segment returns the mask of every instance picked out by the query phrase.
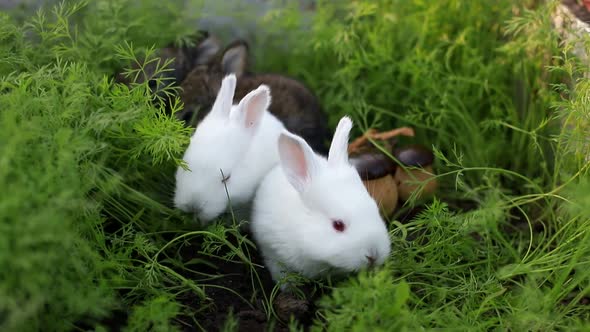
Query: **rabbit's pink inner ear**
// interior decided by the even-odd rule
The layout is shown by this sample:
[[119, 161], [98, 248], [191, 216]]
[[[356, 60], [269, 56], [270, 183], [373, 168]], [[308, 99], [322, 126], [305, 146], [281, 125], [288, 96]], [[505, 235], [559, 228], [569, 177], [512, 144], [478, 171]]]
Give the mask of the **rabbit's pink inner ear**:
[[305, 153], [300, 142], [293, 138], [282, 134], [279, 140], [279, 152], [282, 166], [284, 170], [288, 180], [297, 191], [302, 192], [309, 179], [309, 171]]
[[249, 98], [246, 103], [244, 109], [245, 113], [245, 117], [244, 124], [246, 128], [251, 128], [256, 126], [260, 121], [264, 113], [268, 106], [270, 99], [268, 88], [262, 87], [254, 91], [254, 93]]

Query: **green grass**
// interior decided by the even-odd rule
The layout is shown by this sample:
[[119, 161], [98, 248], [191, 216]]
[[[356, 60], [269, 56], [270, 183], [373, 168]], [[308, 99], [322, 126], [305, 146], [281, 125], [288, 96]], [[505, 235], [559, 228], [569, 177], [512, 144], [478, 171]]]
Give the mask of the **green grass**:
[[[434, 148], [440, 190], [432, 202], [409, 202], [389, 221], [394, 250], [385, 267], [371, 273], [363, 273], [324, 287], [333, 291], [320, 298], [312, 329], [333, 331], [496, 330], [588, 330], [590, 307], [580, 301], [590, 296], [590, 181], [588, 177], [590, 81], [583, 74], [588, 67], [570, 55], [571, 43], [562, 43], [550, 25], [550, 12], [556, 2], [503, 0], [495, 1], [451, 0], [369, 0], [349, 2], [320, 1], [312, 18], [287, 6], [257, 20], [256, 70], [286, 73], [303, 80], [318, 95], [334, 127], [340, 116], [350, 114], [355, 121], [354, 136], [371, 127], [386, 129], [408, 125], [417, 129], [416, 141]], [[201, 325], [197, 318], [212, 304], [206, 298], [218, 275], [204, 272], [203, 267], [219, 260], [245, 264], [254, 295], [235, 294], [247, 303], [264, 302], [268, 319], [275, 319], [269, 302], [277, 293], [260, 291], [261, 278], [250, 258], [256, 245], [240, 234], [238, 226], [197, 229], [190, 219], [170, 208], [174, 172], [191, 132], [151, 103], [147, 83], [129, 88], [113, 82], [113, 74], [137, 58], [153, 59], [153, 50], [172, 40], [184, 43], [193, 30], [191, 21], [201, 13], [183, 10], [181, 1], [102, 0], [85, 2], [70, 1], [32, 16], [0, 14], [0, 326], [0, 330], [15, 331], [109, 329], [108, 320], [123, 312], [125, 318], [118, 323], [127, 331], [166, 331]], [[407, 223], [398, 222], [413, 204], [426, 204], [424, 211]], [[223, 330], [234, 331], [240, 322], [235, 313], [229, 316]], [[201, 255], [188, 260], [183, 252], [200, 244]]]

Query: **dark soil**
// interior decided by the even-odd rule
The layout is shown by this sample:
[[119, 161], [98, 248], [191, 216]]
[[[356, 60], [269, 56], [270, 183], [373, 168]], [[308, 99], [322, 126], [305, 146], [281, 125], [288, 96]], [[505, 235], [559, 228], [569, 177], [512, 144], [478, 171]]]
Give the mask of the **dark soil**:
[[[192, 314], [178, 316], [176, 325], [184, 331], [221, 331], [231, 312], [237, 321], [238, 331], [254, 331], [258, 332], [275, 331], [289, 331], [288, 324], [291, 315], [306, 332], [311, 325], [316, 309], [313, 303], [322, 293], [313, 291], [312, 286], [305, 286], [301, 288], [305, 296], [305, 301], [289, 293], [279, 293], [273, 303], [275, 316], [266, 314], [263, 299], [270, 297], [274, 284], [269, 272], [264, 268], [262, 259], [254, 249], [250, 248], [250, 258], [258, 276], [252, 272], [248, 265], [241, 262], [237, 257], [230, 261], [204, 254], [198, 243], [181, 249], [177, 256], [174, 248], [166, 253], [179, 259], [184, 263], [197, 259], [208, 262], [188, 266], [184, 269], [167, 265], [178, 273], [189, 279], [197, 281], [198, 284], [203, 285], [207, 298], [204, 303], [193, 291], [177, 297], [180, 303], [187, 307], [185, 312]], [[110, 331], [120, 331], [126, 326], [130, 313], [126, 307], [114, 311], [107, 317], [97, 322], [90, 318], [77, 321], [74, 326], [82, 330], [92, 330], [96, 323], [103, 325]], [[111, 218], [105, 225], [105, 232], [114, 234], [122, 227], [115, 219]], [[203, 273], [215, 277], [203, 281]], [[165, 240], [172, 240], [175, 234], [165, 235]], [[127, 291], [121, 290], [119, 295], [125, 298]], [[223, 257], [226, 252], [217, 252], [217, 256]], [[229, 239], [236, 246], [236, 239]], [[142, 257], [138, 254], [136, 258], [139, 262]], [[187, 269], [200, 272], [197, 274], [187, 270]], [[251, 238], [250, 234], [246, 233], [247, 238]]]
[[[273, 304], [276, 315], [281, 319], [271, 316], [268, 320], [262, 299], [270, 297], [274, 284], [268, 271], [260, 266], [256, 268], [260, 283], [247, 265], [240, 262], [230, 262], [217, 258], [203, 255], [196, 247], [186, 249], [182, 254], [186, 261], [196, 258], [201, 258], [216, 266], [215, 268], [207, 265], [193, 266], [192, 268], [200, 272], [220, 276], [220, 278], [208, 281], [205, 290], [207, 297], [211, 300], [206, 310], [199, 313], [193, 317], [182, 319], [187, 325], [196, 320], [200, 326], [185, 326], [184, 331], [201, 331], [201, 327], [206, 331], [220, 331], [225, 324], [229, 313], [233, 312], [233, 317], [238, 320], [238, 331], [290, 331], [287, 326], [290, 316], [294, 317], [302, 328], [307, 330], [310, 325], [315, 314], [315, 308], [312, 303], [320, 294], [313, 295], [311, 288], [303, 290], [307, 299], [303, 300], [288, 293], [279, 293]], [[196, 299], [182, 298], [181, 302], [198, 310], [204, 305]], [[253, 250], [250, 254], [253, 264], [263, 265], [262, 258]]]

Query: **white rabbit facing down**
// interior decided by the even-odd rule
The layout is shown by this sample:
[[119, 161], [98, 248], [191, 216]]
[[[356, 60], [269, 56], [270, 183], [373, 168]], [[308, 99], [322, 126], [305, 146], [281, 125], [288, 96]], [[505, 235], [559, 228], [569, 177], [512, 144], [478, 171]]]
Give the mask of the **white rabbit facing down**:
[[230, 202], [234, 207], [251, 201], [256, 189], [263, 177], [278, 161], [279, 156], [276, 147], [278, 138], [284, 127], [280, 121], [267, 111], [271, 101], [270, 89], [264, 84], [249, 93], [236, 105], [232, 105], [236, 82], [235, 74], [228, 74], [222, 81], [222, 85], [211, 110], [196, 128], [183, 158], [188, 165], [189, 171], [179, 167], [176, 174], [176, 187], [174, 201], [176, 207], [186, 212], [195, 212], [201, 222], [209, 222], [227, 210]]
[[387, 228], [380, 215], [377, 204], [367, 191], [357, 171], [348, 161], [348, 136], [353, 124], [349, 117], [343, 117], [338, 125], [332, 141], [327, 159], [314, 153], [308, 144], [299, 136], [283, 131], [278, 140], [280, 162], [262, 181], [254, 199], [251, 222], [251, 229], [254, 239], [275, 282], [279, 281], [286, 272], [296, 272], [308, 278], [322, 277], [329, 273], [345, 273], [384, 263], [392, 250]]

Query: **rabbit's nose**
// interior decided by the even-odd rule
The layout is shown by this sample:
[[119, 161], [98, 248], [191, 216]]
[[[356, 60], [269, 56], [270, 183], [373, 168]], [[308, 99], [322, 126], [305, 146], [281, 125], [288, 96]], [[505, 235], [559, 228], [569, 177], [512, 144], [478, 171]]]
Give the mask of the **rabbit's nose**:
[[370, 267], [374, 266], [376, 259], [374, 256], [366, 255], [364, 256], [367, 258], [369, 267]]

